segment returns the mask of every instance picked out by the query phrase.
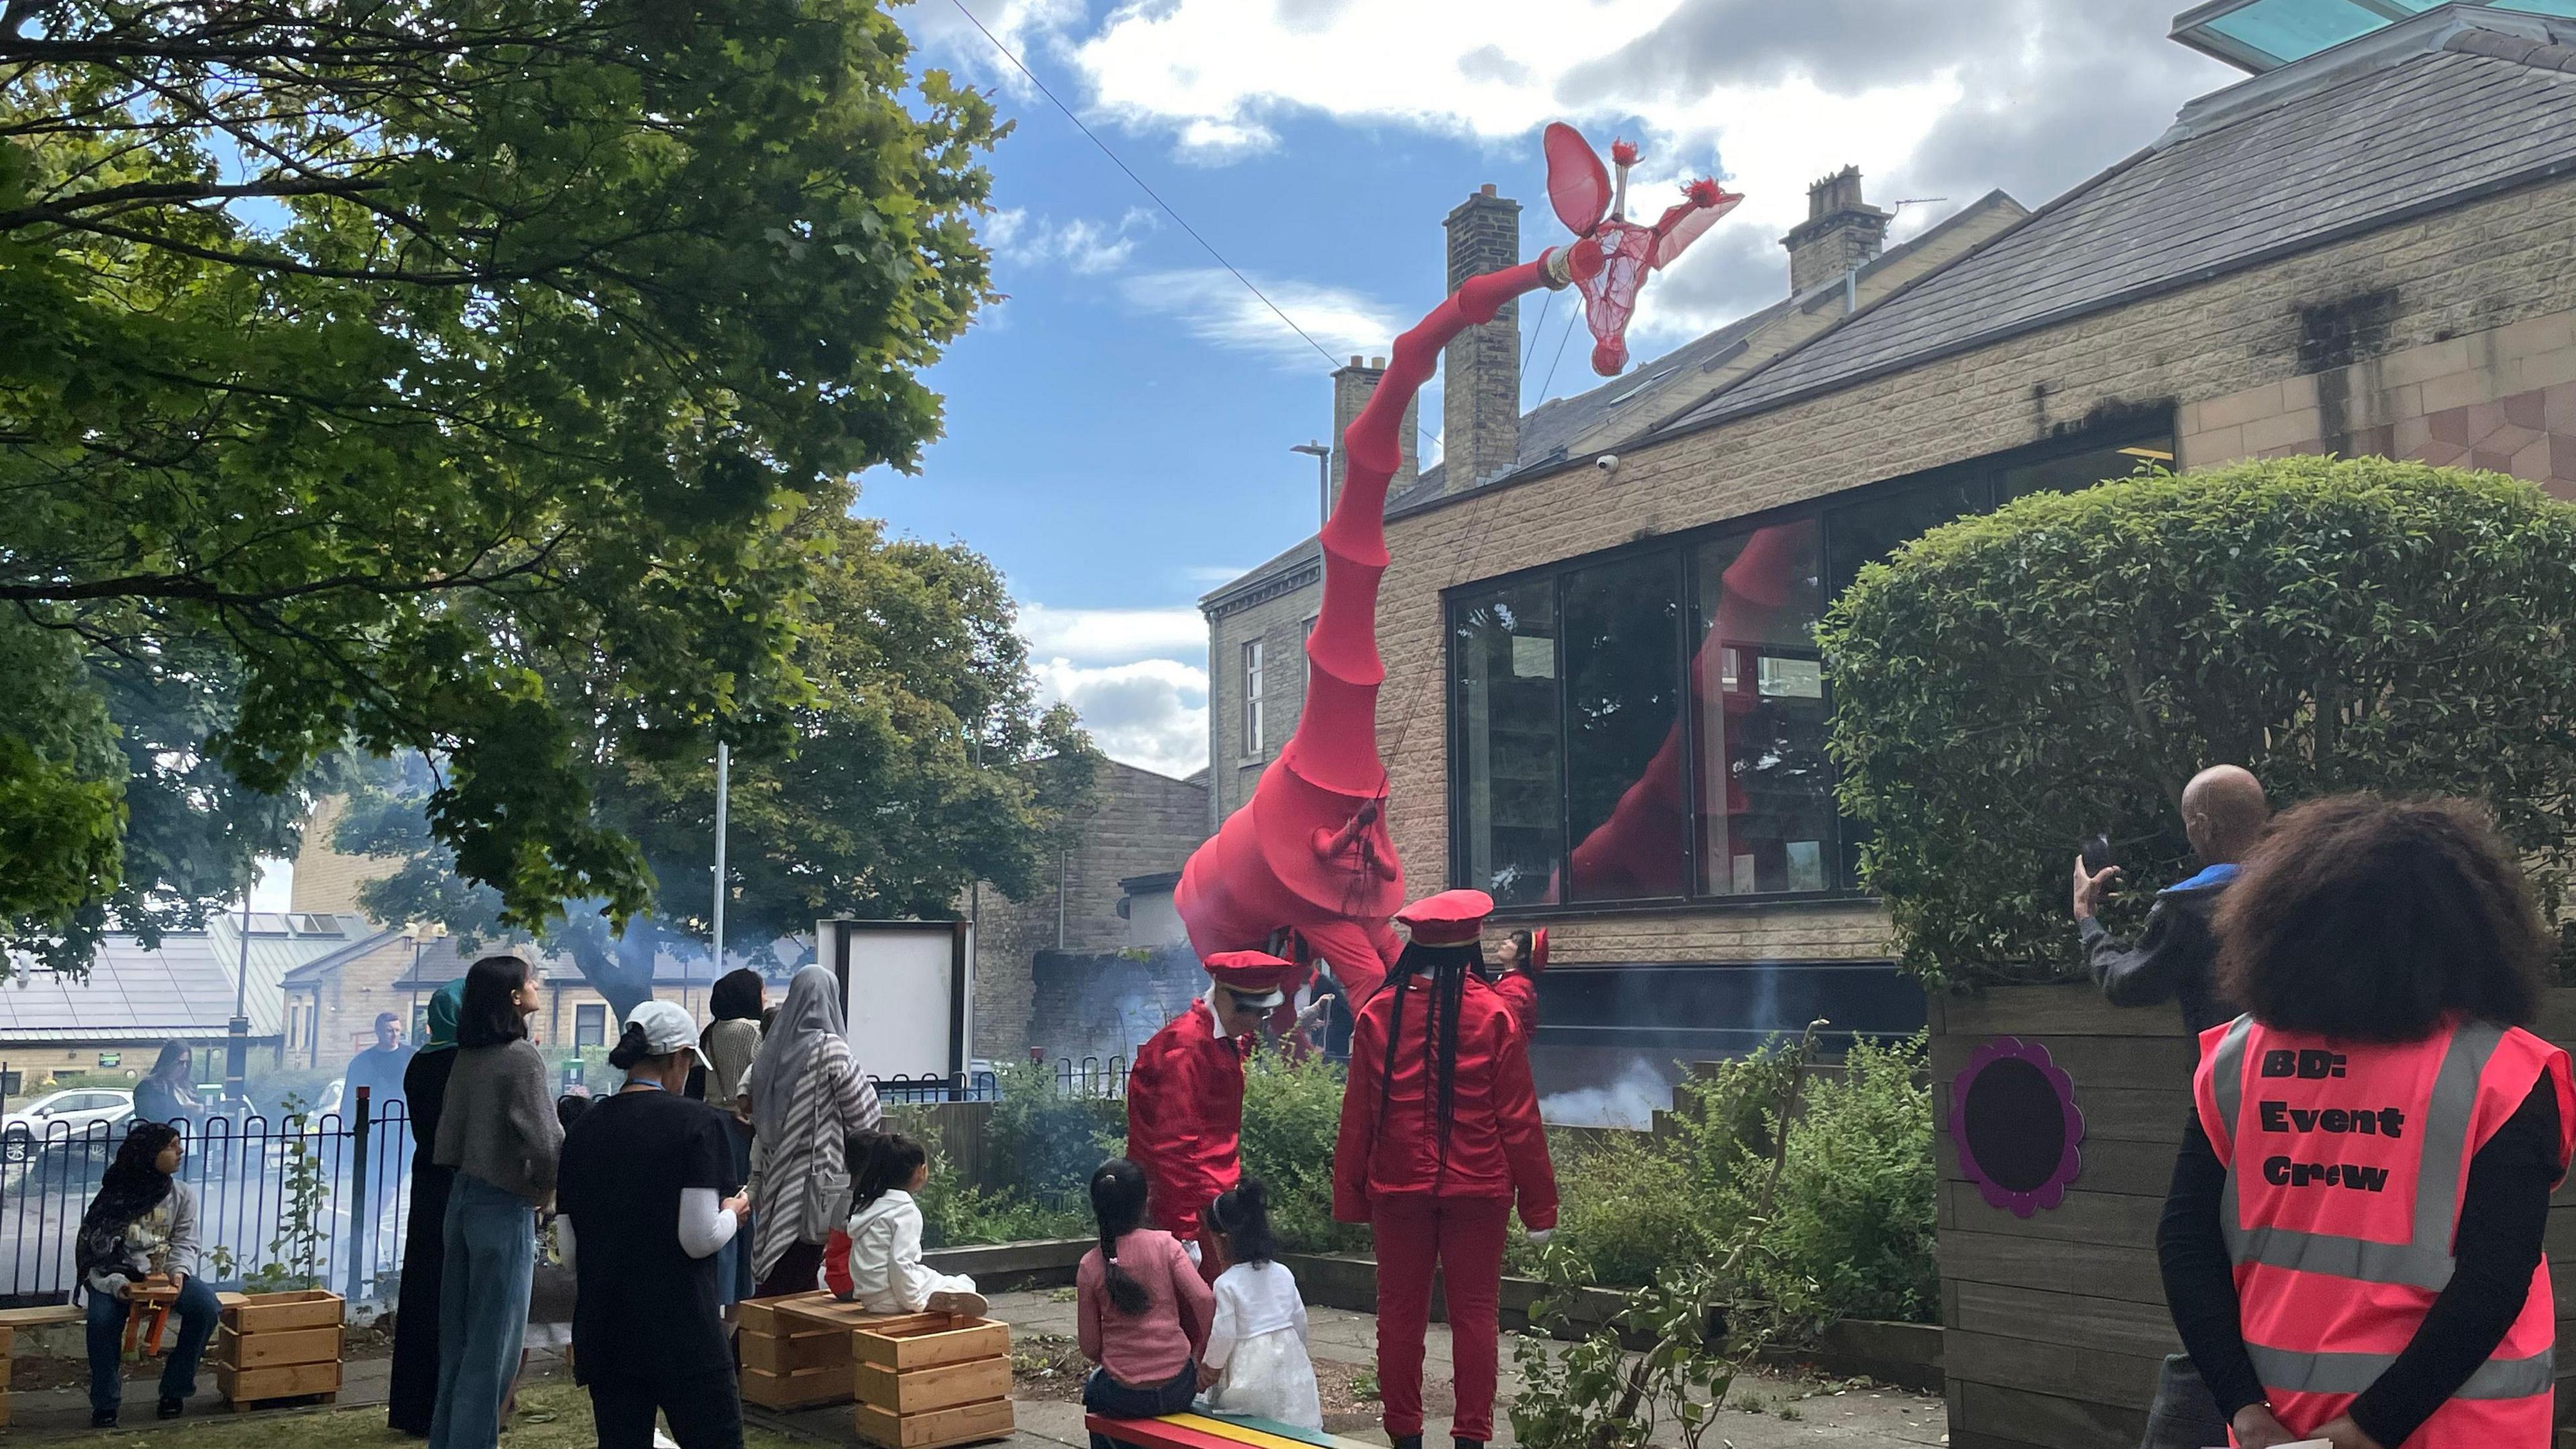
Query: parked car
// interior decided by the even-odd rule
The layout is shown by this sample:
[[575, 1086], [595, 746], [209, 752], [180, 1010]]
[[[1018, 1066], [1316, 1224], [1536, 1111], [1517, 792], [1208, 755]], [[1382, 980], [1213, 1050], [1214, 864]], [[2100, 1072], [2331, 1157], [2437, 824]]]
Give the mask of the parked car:
[[101, 1125], [113, 1136], [134, 1116], [134, 1100], [131, 1091], [78, 1087], [52, 1092], [31, 1102], [23, 1110], [0, 1117], [0, 1158], [13, 1165], [28, 1162], [48, 1139], [82, 1138]]

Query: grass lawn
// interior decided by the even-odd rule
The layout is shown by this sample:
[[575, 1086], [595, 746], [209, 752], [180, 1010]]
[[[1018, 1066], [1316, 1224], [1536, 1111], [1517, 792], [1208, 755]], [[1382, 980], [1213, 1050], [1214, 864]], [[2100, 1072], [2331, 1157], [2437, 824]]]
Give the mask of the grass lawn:
[[[381, 1403], [334, 1412], [234, 1415], [227, 1411], [191, 1417], [177, 1425], [85, 1436], [83, 1442], [134, 1446], [138, 1449], [383, 1449], [416, 1449], [421, 1442], [387, 1428]], [[593, 1449], [597, 1442], [587, 1393], [564, 1378], [522, 1383], [519, 1415], [502, 1440], [506, 1449]], [[811, 1444], [750, 1427], [746, 1432], [746, 1449], [811, 1449]], [[150, 1401], [142, 1400], [145, 1420], [149, 1423]]]

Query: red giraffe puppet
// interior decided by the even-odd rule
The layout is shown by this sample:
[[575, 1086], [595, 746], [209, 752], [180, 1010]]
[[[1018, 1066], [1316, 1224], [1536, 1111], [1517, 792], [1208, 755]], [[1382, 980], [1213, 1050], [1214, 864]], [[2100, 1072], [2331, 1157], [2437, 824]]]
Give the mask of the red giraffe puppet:
[[[1587, 142], [1569, 126], [1551, 125], [1543, 138], [1552, 208], [1577, 239], [1525, 264], [1470, 279], [1394, 344], [1389, 370], [1342, 440], [1348, 463], [1343, 491], [1321, 535], [1323, 602], [1306, 644], [1309, 667], [1303, 711], [1295, 730], [1246, 803], [1188, 860], [1176, 891], [1176, 908], [1201, 959], [1285, 949], [1300, 969], [1319, 958], [1330, 966], [1354, 1012], [1378, 992], [1403, 945], [1389, 924], [1404, 901], [1404, 881], [1387, 822], [1388, 780], [1377, 742], [1377, 699], [1386, 673], [1373, 628], [1379, 585], [1388, 561], [1383, 516], [1389, 482], [1400, 463], [1399, 432], [1407, 406], [1432, 374], [1443, 348], [1468, 327], [1490, 321], [1507, 301], [1538, 288], [1577, 287], [1593, 337], [1595, 371], [1615, 376], [1627, 360], [1624, 333], [1641, 286], [1742, 199], [1704, 179], [1649, 225], [1626, 219], [1627, 174], [1638, 153], [1624, 141], [1613, 147], [1617, 184]], [[1137, 1052], [1146, 1101], [1130, 1085], [1131, 1153], [1154, 1187], [1154, 1223], [1185, 1239], [1196, 1239], [1207, 1183], [1232, 1180], [1234, 1165], [1213, 1166], [1239, 1136], [1240, 1060], [1208, 1048], [1200, 1003]], [[1233, 1088], [1166, 1102], [1161, 1080], [1197, 1082], [1204, 1075], [1161, 1070], [1181, 1052], [1209, 1071], [1231, 1074]], [[1189, 1163], [1187, 1171], [1163, 1171], [1157, 1163]]]

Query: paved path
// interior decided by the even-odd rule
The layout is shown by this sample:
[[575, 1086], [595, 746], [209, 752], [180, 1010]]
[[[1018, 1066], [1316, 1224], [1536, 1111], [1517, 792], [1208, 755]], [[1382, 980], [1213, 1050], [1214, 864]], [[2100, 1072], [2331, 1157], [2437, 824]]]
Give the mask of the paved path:
[[[1702, 1441], [1702, 1449], [1793, 1449], [1797, 1446], [1834, 1446], [1838, 1449], [1918, 1449], [1947, 1443], [1942, 1401], [1899, 1391], [1860, 1390], [1835, 1393], [1773, 1377], [1739, 1384], [1735, 1397], [1754, 1396], [1767, 1406], [1761, 1413], [1727, 1409]], [[1315, 1358], [1364, 1365], [1374, 1362], [1374, 1315], [1318, 1307], [1310, 1311], [1310, 1348]], [[1022, 1400], [1017, 1406], [1018, 1429], [1007, 1449], [1089, 1449], [1078, 1404]], [[1012, 1324], [1017, 1333], [1075, 1334], [1075, 1304], [1044, 1291], [996, 1295], [993, 1315]], [[828, 1408], [795, 1415], [761, 1416], [764, 1422], [828, 1442], [849, 1442], [849, 1409]], [[1447, 1328], [1433, 1324], [1426, 1348], [1426, 1378], [1443, 1379], [1451, 1372]], [[1447, 1421], [1437, 1419], [1428, 1426], [1425, 1444], [1447, 1444]], [[1517, 1389], [1506, 1344], [1503, 1391], [1506, 1400]], [[1495, 1449], [1510, 1449], [1508, 1420], [1498, 1422]], [[1384, 1445], [1387, 1436], [1373, 1428], [1348, 1436]], [[1779, 1417], [1784, 1408], [1797, 1418]]]
[[[1818, 1391], [1819, 1386], [1768, 1377], [1738, 1384], [1735, 1400], [1754, 1395], [1766, 1406], [1758, 1413], [1729, 1407], [1702, 1440], [1702, 1449], [1799, 1449], [1807, 1445], [1837, 1449], [1916, 1449], [1947, 1444], [1942, 1401], [1893, 1390]], [[16, 1393], [14, 1439], [88, 1438], [86, 1395], [79, 1388]], [[1018, 1430], [1005, 1449], [1089, 1449], [1078, 1404], [1023, 1400], [1017, 1406]], [[1334, 1309], [1315, 1309], [1310, 1312], [1311, 1350], [1318, 1359], [1365, 1365], [1374, 1360], [1374, 1316]], [[1047, 1291], [998, 1295], [993, 1313], [1023, 1334], [1042, 1332], [1074, 1336], [1075, 1306]], [[824, 1444], [855, 1445], [850, 1410], [845, 1404], [791, 1415], [751, 1410], [753, 1420]], [[128, 1382], [126, 1431], [185, 1428], [201, 1414], [222, 1412], [208, 1372], [188, 1418], [164, 1425], [152, 1420], [150, 1382]], [[342, 1408], [384, 1402], [388, 1364], [382, 1359], [348, 1364], [339, 1401]], [[1446, 1327], [1433, 1325], [1427, 1345], [1426, 1377], [1442, 1381], [1451, 1371]], [[1445, 1419], [1429, 1424], [1426, 1444], [1447, 1445]], [[561, 1371], [559, 1356], [539, 1352], [535, 1368], [542, 1373]], [[1498, 1413], [1496, 1449], [1511, 1449], [1508, 1421]], [[1507, 1400], [1516, 1388], [1506, 1344], [1503, 1392]], [[1348, 1436], [1383, 1445], [1386, 1436], [1371, 1427]]]

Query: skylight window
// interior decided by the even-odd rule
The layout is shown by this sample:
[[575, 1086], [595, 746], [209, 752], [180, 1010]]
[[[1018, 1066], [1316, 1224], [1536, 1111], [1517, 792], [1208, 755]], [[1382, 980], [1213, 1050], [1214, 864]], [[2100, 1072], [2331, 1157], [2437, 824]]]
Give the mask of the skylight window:
[[[2440, 0], [2210, 0], [2175, 17], [2171, 38], [2257, 75], [2281, 68], [2440, 6]], [[2464, 4], [2539, 15], [2576, 16], [2576, 0], [2463, 0]]]

